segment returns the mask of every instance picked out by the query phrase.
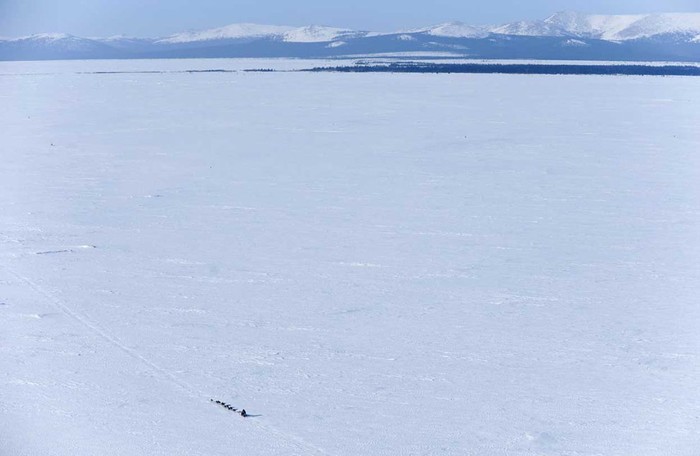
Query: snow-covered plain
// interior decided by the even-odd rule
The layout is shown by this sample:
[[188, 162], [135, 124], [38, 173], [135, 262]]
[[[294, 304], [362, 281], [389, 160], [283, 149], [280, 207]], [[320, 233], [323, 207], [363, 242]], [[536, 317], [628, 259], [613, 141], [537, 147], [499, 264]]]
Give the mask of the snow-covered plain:
[[[696, 455], [700, 444], [700, 80], [692, 78], [400, 74], [253, 73], [84, 74], [106, 65], [98, 62], [44, 63], [0, 63], [0, 347], [0, 455], [129, 455]], [[206, 67], [203, 61], [114, 63], [121, 68]], [[210, 398], [223, 400], [256, 415], [246, 420], [208, 402]], [[281, 64], [277, 62], [253, 62], [252, 69]]]

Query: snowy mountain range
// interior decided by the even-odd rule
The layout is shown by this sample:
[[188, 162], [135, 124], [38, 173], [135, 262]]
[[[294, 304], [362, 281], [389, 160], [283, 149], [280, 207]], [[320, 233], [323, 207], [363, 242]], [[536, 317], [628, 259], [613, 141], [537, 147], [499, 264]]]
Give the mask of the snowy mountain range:
[[379, 54], [424, 55], [440, 55], [471, 58], [484, 58], [622, 60], [661, 60], [700, 61], [700, 13], [678, 13], [635, 15], [590, 15], [571, 12], [560, 12], [543, 20], [515, 22], [496, 26], [482, 26], [453, 22], [418, 29], [383, 33], [318, 26], [297, 27], [253, 24], [234, 24], [209, 30], [184, 32], [165, 37], [151, 38], [112, 37], [104, 38], [83, 38], [65, 34], [42, 34], [16, 38], [0, 38], [0, 60], [128, 58], [259, 57], [291, 57], [320, 58]]
[[694, 39], [700, 36], [700, 13], [677, 13], [638, 15], [587, 15], [571, 12], [560, 12], [542, 21], [518, 22], [490, 29], [492, 33], [508, 35], [535, 36], [567, 36], [614, 41], [622, 41], [672, 35], [682, 40], [687, 38]]

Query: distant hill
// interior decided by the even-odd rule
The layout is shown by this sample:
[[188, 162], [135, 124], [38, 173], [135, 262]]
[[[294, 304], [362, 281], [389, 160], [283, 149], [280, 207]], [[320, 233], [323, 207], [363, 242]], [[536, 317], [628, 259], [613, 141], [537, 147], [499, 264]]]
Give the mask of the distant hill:
[[25, 37], [0, 39], [0, 60], [152, 58], [263, 57], [325, 58], [384, 54], [415, 55], [435, 55], [483, 59], [609, 60], [644, 61], [659, 60], [700, 62], [700, 13], [677, 13], [634, 15], [588, 15], [571, 12], [560, 12], [540, 21], [523, 21], [495, 26], [484, 26], [453, 22], [418, 29], [383, 33], [317, 26], [297, 27], [253, 24], [237, 24], [201, 31], [190, 31], [159, 38], [133, 38], [129, 37], [85, 38], [64, 34], [42, 34]]

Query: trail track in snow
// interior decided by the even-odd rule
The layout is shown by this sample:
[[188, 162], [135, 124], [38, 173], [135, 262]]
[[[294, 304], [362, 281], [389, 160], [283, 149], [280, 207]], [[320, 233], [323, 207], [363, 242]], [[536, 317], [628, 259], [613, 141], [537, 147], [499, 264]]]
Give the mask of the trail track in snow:
[[[204, 393], [181, 379], [171, 372], [155, 363], [127, 346], [118, 339], [85, 316], [80, 314], [74, 310], [65, 302], [28, 277], [0, 264], [0, 268], [44, 297], [59, 311], [80, 324], [110, 344], [151, 369], [163, 378], [179, 388], [192, 399], [205, 401], [209, 402], [211, 396]], [[248, 420], [251, 425], [290, 443], [304, 450], [323, 455], [329, 456], [329, 453], [297, 436], [290, 434], [256, 421]], [[6, 241], [22, 245], [19, 241], [11, 238], [4, 234], [0, 234]]]

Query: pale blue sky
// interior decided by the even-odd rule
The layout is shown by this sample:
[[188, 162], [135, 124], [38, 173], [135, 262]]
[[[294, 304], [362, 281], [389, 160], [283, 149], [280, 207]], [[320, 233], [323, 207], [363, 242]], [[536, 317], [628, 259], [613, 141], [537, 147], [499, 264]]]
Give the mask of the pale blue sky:
[[474, 24], [502, 23], [514, 20], [544, 18], [555, 11], [568, 10], [602, 13], [628, 13], [700, 11], [700, 0], [474, 0], [431, 0], [427, 1], [405, 0], [348, 0], [337, 2], [325, 0], [173, 0], [166, 1], [146, 0], [0, 0], [0, 36], [14, 36], [45, 32], [65, 32], [83, 36], [105, 36], [119, 34], [139, 36], [159, 36], [190, 29], [210, 28], [237, 22], [251, 22], [284, 25], [302, 25], [317, 24], [367, 30], [385, 31], [429, 25], [447, 21], [458, 20]]

